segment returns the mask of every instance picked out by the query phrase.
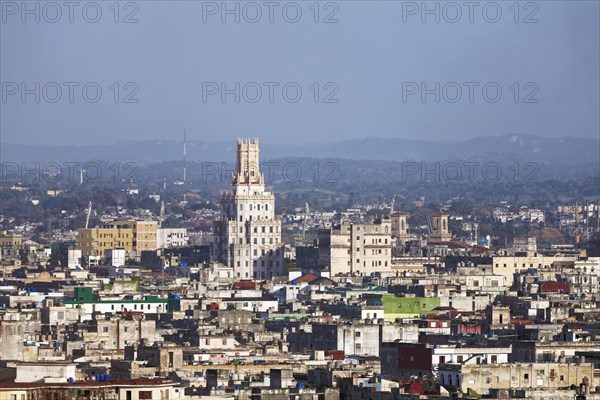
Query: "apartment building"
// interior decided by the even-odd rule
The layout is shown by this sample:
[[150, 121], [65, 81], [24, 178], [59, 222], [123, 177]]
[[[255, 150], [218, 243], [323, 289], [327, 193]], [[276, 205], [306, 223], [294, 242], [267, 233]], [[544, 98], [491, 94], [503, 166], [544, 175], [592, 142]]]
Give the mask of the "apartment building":
[[319, 230], [319, 248], [318, 263], [321, 270], [329, 269], [332, 276], [348, 274], [360, 276], [367, 276], [374, 273], [391, 272], [392, 243], [391, 238], [391, 222], [387, 216], [370, 223], [362, 224], [344, 224], [328, 229]]
[[82, 253], [83, 257], [98, 256], [103, 260], [107, 251], [115, 249], [124, 249], [128, 257], [135, 257], [141, 255], [141, 252], [147, 250], [156, 250], [157, 246], [157, 225], [156, 221], [140, 221], [132, 220], [130, 221], [115, 221], [93, 228], [80, 229], [78, 232], [78, 240]]

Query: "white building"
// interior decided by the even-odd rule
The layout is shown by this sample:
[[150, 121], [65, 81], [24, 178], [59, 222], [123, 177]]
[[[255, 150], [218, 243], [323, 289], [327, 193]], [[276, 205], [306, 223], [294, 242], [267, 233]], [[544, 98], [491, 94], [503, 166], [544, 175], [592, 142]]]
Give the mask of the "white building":
[[232, 185], [231, 190], [221, 196], [221, 216], [214, 226], [215, 234], [212, 257], [214, 261], [222, 263], [234, 268], [234, 277], [239, 278], [270, 279], [283, 273], [283, 246], [281, 242], [281, 220], [275, 216], [275, 196], [270, 192], [265, 191], [264, 179], [259, 167], [259, 146], [258, 139], [246, 140], [238, 139], [237, 148], [237, 166], [232, 178]]
[[117, 267], [125, 265], [126, 257], [126, 253], [125, 249], [112, 249], [105, 251], [105, 260], [106, 264], [115, 267]]
[[183, 247], [188, 245], [189, 239], [188, 234], [186, 228], [157, 228], [157, 248], [164, 248]]
[[67, 265], [69, 269], [76, 269], [82, 265], [82, 253], [81, 249], [68, 249], [67, 252]]

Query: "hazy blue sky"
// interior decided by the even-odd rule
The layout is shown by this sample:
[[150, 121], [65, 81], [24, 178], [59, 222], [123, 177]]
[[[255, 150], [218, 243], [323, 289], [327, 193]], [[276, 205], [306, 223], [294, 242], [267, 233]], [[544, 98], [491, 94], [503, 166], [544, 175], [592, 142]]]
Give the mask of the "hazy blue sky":
[[[543, 1], [518, 3], [518, 16], [513, 1], [477, 2], [471, 10], [461, 2], [426, 2], [430, 10], [439, 7], [439, 23], [432, 14], [422, 14], [422, 2], [382, 1], [318, 2], [319, 16], [313, 1], [254, 3], [227, 1], [227, 8], [240, 7], [240, 22], [221, 12], [224, 2], [158, 1], [121, 2], [117, 17], [113, 1], [79, 2], [69, 23], [69, 10], [60, 0], [60, 18], [54, 5], [43, 2], [28, 1], [29, 8], [39, 7], [39, 21], [22, 11], [23, 3], [2, 1], [1, 46], [1, 138], [3, 142], [52, 144], [82, 144], [111, 143], [125, 139], [179, 139], [185, 127], [191, 139], [226, 140], [242, 136], [260, 136], [262, 140], [276, 143], [330, 141], [371, 136], [440, 139], [463, 139], [477, 136], [522, 133], [550, 136], [599, 137], [600, 10], [598, 1]], [[236, 104], [234, 95], [207, 94], [223, 83], [232, 88], [240, 82], [240, 102]], [[421, 83], [433, 90], [439, 81], [439, 104], [432, 93], [421, 99]], [[66, 82], [76, 82], [71, 103]], [[300, 100], [292, 103], [297, 86], [303, 91]], [[102, 96], [93, 104], [96, 86], [101, 88]], [[255, 23], [250, 22], [256, 15], [256, 4], [263, 14]], [[83, 98], [82, 86], [90, 82], [87, 98]], [[96, 18], [97, 7], [103, 12], [97, 23], [87, 22]], [[262, 88], [262, 97], [255, 103], [257, 85]], [[21, 97], [23, 85], [35, 92]], [[130, 97], [138, 103], [125, 103], [125, 96], [139, 90]], [[288, 100], [282, 94], [283, 85], [292, 82], [287, 88]], [[130, 13], [137, 23], [123, 23]], [[503, 91], [498, 101], [493, 102], [498, 87]], [[298, 22], [292, 23], [299, 8], [302, 14]], [[273, 89], [273, 102], [269, 102], [269, 84]], [[273, 22], [269, 22], [269, 7], [273, 7]], [[57, 99], [56, 85], [62, 87], [61, 97]], [[469, 87], [473, 89], [472, 103], [469, 98]], [[488, 98], [481, 93], [485, 84]]]

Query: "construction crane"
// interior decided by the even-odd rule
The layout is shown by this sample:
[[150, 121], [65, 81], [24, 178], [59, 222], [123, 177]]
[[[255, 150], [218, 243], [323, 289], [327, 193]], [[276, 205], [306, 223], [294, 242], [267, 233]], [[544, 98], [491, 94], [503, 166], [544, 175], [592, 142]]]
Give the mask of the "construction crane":
[[159, 218], [159, 222], [158, 227], [161, 228], [162, 228], [162, 224], [164, 217], [165, 209], [164, 205], [164, 201], [161, 201], [160, 214]]
[[89, 225], [89, 222], [92, 209], [92, 203], [93, 202], [89, 201], [87, 210], [86, 214], [86, 218], [85, 229], [88, 229]]
[[575, 205], [575, 243], [578, 244], [580, 243], [580, 239], [579, 220], [579, 210], [578, 203], [576, 200]]
[[303, 224], [302, 240], [303, 244], [305, 241], [306, 229], [306, 225], [309, 214], [309, 207], [308, 203], [305, 202], [305, 208]]
[[427, 224], [428, 234], [431, 235], [432, 231], [432, 222], [429, 214], [427, 217]]

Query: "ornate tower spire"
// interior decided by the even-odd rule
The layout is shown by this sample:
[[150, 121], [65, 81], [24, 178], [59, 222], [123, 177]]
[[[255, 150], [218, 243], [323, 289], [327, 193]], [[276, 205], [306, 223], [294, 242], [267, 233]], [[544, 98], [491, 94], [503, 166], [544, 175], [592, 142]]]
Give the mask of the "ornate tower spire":
[[264, 185], [264, 176], [260, 173], [259, 158], [259, 142], [257, 137], [253, 139], [238, 139], [237, 144], [237, 160], [236, 171], [233, 175], [232, 184], [237, 185]]

